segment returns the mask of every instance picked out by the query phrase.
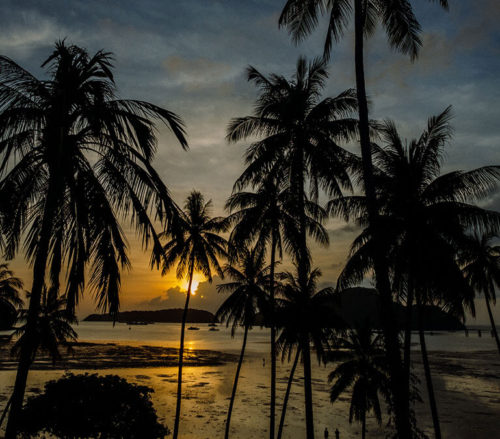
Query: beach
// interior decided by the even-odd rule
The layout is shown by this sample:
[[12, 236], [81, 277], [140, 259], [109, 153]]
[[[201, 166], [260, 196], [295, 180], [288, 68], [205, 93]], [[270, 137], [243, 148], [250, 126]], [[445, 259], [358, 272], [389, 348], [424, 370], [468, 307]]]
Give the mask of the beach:
[[[176, 363], [176, 345], [173, 339], [179, 325], [161, 324], [129, 329], [127, 325], [105, 326], [100, 323], [87, 323], [79, 326], [81, 344], [73, 347], [75, 356], [69, 355], [65, 364], [52, 367], [48, 359], [42, 359], [29, 374], [28, 395], [41, 392], [46, 381], [59, 378], [67, 371], [82, 373], [117, 374], [132, 382], [148, 386], [154, 389], [152, 399], [160, 420], [171, 428], [173, 424], [177, 372]], [[500, 413], [500, 356], [494, 350], [493, 340], [487, 334], [479, 339], [475, 333], [467, 337], [458, 333], [438, 333], [426, 336], [431, 350], [429, 354], [444, 438], [496, 438]], [[225, 418], [233, 381], [241, 333], [232, 338], [228, 331], [221, 327], [219, 332], [209, 332], [206, 325], [200, 325], [200, 331], [187, 331], [186, 365], [184, 373], [181, 431], [181, 437], [187, 439], [211, 439], [223, 436]], [[265, 437], [268, 428], [270, 368], [267, 339], [268, 330], [256, 328], [250, 332], [247, 355], [243, 365], [231, 425], [232, 437], [246, 439]], [[333, 438], [335, 429], [339, 429], [341, 439], [361, 437], [360, 424], [348, 424], [350, 394], [345, 394], [332, 405], [329, 400], [328, 374], [336, 365], [322, 366], [316, 360], [313, 364], [313, 389], [316, 436], [321, 437], [326, 426]], [[302, 373], [299, 365], [291, 392], [283, 438], [305, 438]], [[416, 373], [421, 381], [420, 386], [423, 403], [416, 404], [416, 413], [419, 427], [432, 438], [432, 422], [426, 399], [425, 385], [418, 349], [413, 354]], [[6, 358], [5, 346], [0, 352], [0, 405], [4, 404], [11, 390], [15, 375], [12, 360]], [[291, 363], [278, 361], [277, 407], [278, 421]], [[383, 413], [382, 427], [370, 416], [367, 421], [367, 437], [384, 438], [388, 430], [386, 426], [387, 416]], [[112, 342], [106, 338], [113, 334], [116, 339]], [[162, 342], [159, 336], [162, 332], [166, 341]], [[441, 350], [434, 349], [438, 345], [444, 346]]]

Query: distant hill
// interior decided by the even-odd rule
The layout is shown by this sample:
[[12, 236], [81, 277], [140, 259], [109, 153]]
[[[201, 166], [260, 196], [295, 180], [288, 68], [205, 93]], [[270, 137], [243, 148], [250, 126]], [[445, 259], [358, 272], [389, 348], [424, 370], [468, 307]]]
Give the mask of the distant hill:
[[[133, 322], [144, 322], [153, 323], [157, 322], [176, 323], [181, 323], [182, 319], [183, 309], [167, 309], [155, 311], [128, 311], [120, 312], [117, 319], [118, 322], [126, 323]], [[214, 315], [208, 311], [193, 309], [189, 309], [187, 316], [187, 323], [210, 323], [216, 320]], [[107, 321], [113, 321], [113, 317], [108, 314], [91, 314], [82, 321], [98, 322]]]
[[[376, 290], [368, 288], [357, 287], [347, 289], [337, 294], [337, 301], [331, 305], [349, 326], [357, 323], [361, 323], [368, 318], [377, 329], [381, 327]], [[464, 329], [464, 325], [455, 317], [435, 306], [425, 306], [424, 317], [424, 330], [460, 330]], [[395, 311], [399, 324], [403, 326], [405, 319], [405, 309], [402, 305], [394, 303]], [[412, 330], [417, 330], [417, 321], [415, 313], [413, 313], [412, 326]]]

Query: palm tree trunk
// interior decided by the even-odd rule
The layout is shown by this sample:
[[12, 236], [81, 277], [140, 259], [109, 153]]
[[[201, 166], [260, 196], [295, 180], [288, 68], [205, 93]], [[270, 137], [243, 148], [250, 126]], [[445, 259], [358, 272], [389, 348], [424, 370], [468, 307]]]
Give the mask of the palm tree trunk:
[[386, 351], [387, 358], [390, 370], [391, 380], [390, 384], [393, 401], [396, 428], [400, 439], [410, 439], [409, 404], [409, 399], [404, 384], [404, 370], [401, 361], [397, 325], [393, 308], [391, 291], [387, 268], [384, 261], [384, 253], [382, 240], [378, 239], [379, 231], [379, 222], [373, 174], [373, 169], [369, 128], [369, 121], [364, 70], [364, 28], [365, 16], [362, 0], [355, 0], [355, 64], [359, 119], [359, 126], [363, 173], [364, 187], [367, 200], [369, 221], [374, 233], [374, 237], [376, 241], [374, 259], [374, 267], [377, 289], [379, 293], [381, 318], [383, 326]]
[[362, 439], [365, 439], [366, 435], [366, 411], [363, 411], [362, 418]]
[[277, 439], [281, 439], [285, 420], [287, 405], [295, 372], [298, 362], [300, 355], [300, 349], [298, 349], [292, 367], [287, 385], [287, 387], [283, 403], [282, 411], [280, 421], [278, 432]]
[[305, 407], [306, 421], [306, 435], [307, 439], [314, 439], [314, 430], [313, 411], [312, 388], [311, 360], [310, 356], [310, 352], [309, 335], [301, 336], [302, 340], [302, 344], [301, 348], [303, 360], [304, 376]]
[[175, 415], [174, 428], [173, 439], [177, 439], [179, 430], [180, 414], [181, 409], [182, 387], [182, 377], [183, 361], [184, 341], [185, 329], [187, 318], [188, 309], [191, 292], [194, 268], [193, 258], [192, 257], [190, 262], [189, 281], [188, 288], [185, 305], [183, 313], [181, 329], [181, 336], [179, 354], [178, 379], [177, 394], [176, 411]]
[[410, 381], [411, 359], [411, 347], [412, 325], [413, 305], [414, 295], [414, 291], [413, 284], [411, 279], [409, 279], [408, 284], [408, 288], [406, 308], [405, 334], [404, 337], [404, 369], [408, 395], [410, 394]]
[[235, 398], [239, 376], [244, 356], [247, 339], [248, 330], [248, 326], [245, 326], [244, 336], [241, 351], [239, 360], [235, 376], [229, 407], [227, 417], [225, 431], [225, 439], [229, 439], [230, 424], [231, 416]]
[[430, 367], [427, 354], [424, 330], [423, 331], [424, 323], [424, 311], [422, 305], [419, 303], [417, 303], [418, 309], [418, 326], [421, 349], [422, 358], [424, 369], [432, 417], [435, 435], [435, 439], [441, 439], [441, 434], [437, 406], [435, 398]]
[[488, 297], [485, 297], [486, 304], [493, 334], [496, 341], [497, 347], [500, 354], [500, 342], [498, 334], [493, 316], [489, 299]]
[[18, 367], [14, 388], [11, 398], [11, 406], [5, 434], [5, 439], [14, 439], [17, 434], [17, 430], [18, 420], [22, 409], [29, 370], [33, 360], [36, 347], [35, 335], [40, 306], [42, 290], [45, 282], [45, 274], [52, 228], [52, 221], [55, 216], [53, 210], [57, 196], [52, 180], [49, 184], [38, 245], [34, 266], [32, 287], [30, 296], [30, 300], [26, 322], [25, 341], [21, 347], [20, 357]]
[[271, 380], [270, 423], [270, 439], [274, 439], [275, 433], [275, 421], [276, 399], [276, 350], [275, 317], [274, 312], [275, 302], [274, 298], [275, 292], [274, 284], [275, 270], [276, 246], [276, 233], [273, 231], [271, 247], [270, 289], [271, 320], [270, 322], [271, 330]]

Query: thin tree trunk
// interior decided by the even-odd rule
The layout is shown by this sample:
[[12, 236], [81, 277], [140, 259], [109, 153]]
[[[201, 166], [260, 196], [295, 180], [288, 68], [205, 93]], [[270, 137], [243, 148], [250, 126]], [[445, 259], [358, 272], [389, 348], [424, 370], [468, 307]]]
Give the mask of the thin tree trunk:
[[274, 285], [275, 269], [276, 247], [276, 236], [273, 230], [271, 249], [270, 288], [270, 301], [271, 311], [270, 315], [271, 319], [270, 323], [271, 329], [271, 380], [270, 423], [270, 439], [274, 439], [275, 433], [275, 421], [276, 399], [276, 351], [275, 316], [274, 312], [275, 304], [275, 290]]
[[281, 439], [284, 426], [285, 419], [288, 401], [295, 372], [298, 362], [300, 355], [300, 349], [298, 348], [290, 374], [285, 395], [284, 398], [282, 410], [279, 427], [278, 432], [277, 439]]
[[309, 338], [307, 334], [306, 336], [302, 336], [302, 344], [301, 348], [303, 360], [304, 376], [305, 407], [306, 421], [306, 435], [307, 439], [314, 439], [314, 431], [313, 410], [312, 387], [311, 364], [310, 351]]
[[227, 417], [225, 431], [225, 439], [229, 439], [230, 423], [231, 418], [238, 382], [238, 381], [242, 364], [247, 340], [248, 326], [245, 327], [245, 328], [243, 341], [239, 360], [235, 376], [229, 407]]
[[11, 396], [8, 401], [2, 413], [2, 415], [0, 419], [0, 429], [6, 416], [10, 406], [12, 402], [12, 396]]
[[430, 367], [426, 347], [425, 336], [423, 328], [424, 320], [423, 315], [424, 311], [422, 305], [418, 302], [418, 326], [421, 349], [422, 358], [424, 369], [432, 417], [435, 435], [435, 439], [441, 439], [441, 434], [437, 406], [435, 398]]
[[359, 128], [365, 193], [367, 200], [369, 221], [375, 241], [374, 267], [376, 284], [379, 295], [379, 305], [384, 334], [384, 338], [387, 358], [390, 369], [391, 380], [390, 384], [393, 401], [396, 428], [400, 439], [410, 438], [409, 408], [409, 399], [404, 384], [404, 371], [401, 359], [397, 325], [393, 308], [391, 291], [387, 267], [384, 260], [383, 242], [379, 237], [379, 221], [374, 182], [369, 125], [368, 107], [366, 93], [364, 69], [364, 28], [365, 16], [362, 0], [355, 0], [355, 59], [356, 81], [359, 117], [360, 121]]
[[180, 414], [181, 409], [182, 387], [182, 378], [183, 360], [184, 342], [185, 328], [187, 317], [189, 303], [191, 292], [194, 268], [194, 263], [191, 257], [190, 265], [189, 280], [188, 288], [185, 305], [183, 313], [181, 329], [181, 336], [179, 354], [178, 380], [176, 409], [174, 427], [173, 439], [177, 439], [179, 430]]
[[414, 292], [413, 282], [409, 278], [408, 284], [408, 288], [406, 308], [405, 334], [404, 339], [404, 369], [408, 395], [410, 394], [410, 382], [411, 360], [411, 347], [412, 325], [413, 308]]
[[362, 415], [362, 439], [365, 439], [366, 435], [366, 411], [364, 411]]
[[499, 352], [500, 354], [500, 342], [498, 334], [493, 316], [490, 304], [489, 298], [485, 297], [488, 313], [493, 333], [497, 346]]
[[11, 406], [5, 434], [5, 439], [16, 439], [18, 421], [22, 408], [28, 375], [34, 356], [36, 345], [34, 338], [36, 333], [36, 328], [40, 307], [41, 295], [45, 280], [45, 273], [48, 256], [52, 225], [52, 221], [55, 216], [52, 208], [55, 204], [56, 195], [53, 182], [50, 182], [48, 188], [38, 246], [33, 270], [33, 280], [27, 317], [26, 321], [25, 342], [22, 344], [14, 388], [11, 398]]

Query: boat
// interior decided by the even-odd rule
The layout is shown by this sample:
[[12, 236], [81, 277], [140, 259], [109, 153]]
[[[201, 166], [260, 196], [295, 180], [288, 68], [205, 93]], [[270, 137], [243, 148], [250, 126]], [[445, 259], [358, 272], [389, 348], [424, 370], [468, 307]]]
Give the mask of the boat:
[[209, 323], [208, 326], [211, 327], [215, 327], [218, 325], [215, 323]]
[[192, 326], [188, 327], [188, 330], [199, 330], [200, 328]]
[[211, 331], [219, 331], [219, 329], [214, 327], [212, 327], [208, 330]]

